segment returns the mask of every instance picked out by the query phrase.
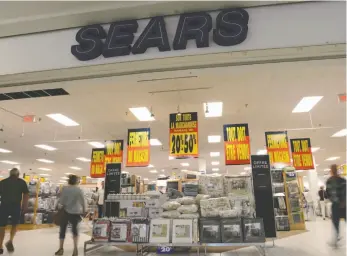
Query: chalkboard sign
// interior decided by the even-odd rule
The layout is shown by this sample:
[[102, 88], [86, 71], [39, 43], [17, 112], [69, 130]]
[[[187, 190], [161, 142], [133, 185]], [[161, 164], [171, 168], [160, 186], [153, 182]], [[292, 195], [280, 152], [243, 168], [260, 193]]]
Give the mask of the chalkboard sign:
[[[105, 186], [105, 193], [104, 198], [107, 199], [108, 195], [111, 194], [119, 194], [121, 191], [121, 187], [120, 183], [121, 177], [121, 164], [119, 163], [111, 163], [106, 165]], [[120, 203], [117, 202], [113, 203], [106, 203], [106, 211], [105, 216], [108, 217], [112, 217], [119, 216], [119, 204]]]

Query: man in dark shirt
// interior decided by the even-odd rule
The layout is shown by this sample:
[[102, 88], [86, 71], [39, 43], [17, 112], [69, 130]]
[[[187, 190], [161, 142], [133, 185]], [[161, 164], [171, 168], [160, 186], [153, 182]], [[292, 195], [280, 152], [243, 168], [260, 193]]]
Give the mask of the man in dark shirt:
[[319, 191], [318, 193], [320, 202], [321, 212], [323, 219], [324, 220], [325, 220], [326, 214], [326, 203], [327, 195], [325, 189], [324, 191], [324, 186], [321, 186]]
[[326, 191], [328, 198], [332, 204], [332, 219], [333, 225], [335, 229], [335, 235], [334, 240], [332, 244], [333, 246], [337, 247], [337, 243], [339, 239], [339, 226], [340, 218], [344, 218], [346, 221], [346, 180], [338, 175], [337, 165], [335, 164], [331, 166], [331, 177], [327, 180], [326, 185]]
[[21, 211], [26, 212], [29, 197], [29, 193], [27, 185], [24, 180], [19, 178], [19, 171], [17, 168], [13, 168], [10, 172], [10, 177], [0, 181], [0, 193], [1, 197], [0, 214], [0, 254], [3, 254], [3, 244], [5, 233], [5, 229], [8, 222], [9, 215], [11, 217], [12, 227], [10, 235], [10, 240], [5, 244], [8, 251], [13, 252], [14, 251], [13, 240], [16, 233], [16, 227], [20, 221]]

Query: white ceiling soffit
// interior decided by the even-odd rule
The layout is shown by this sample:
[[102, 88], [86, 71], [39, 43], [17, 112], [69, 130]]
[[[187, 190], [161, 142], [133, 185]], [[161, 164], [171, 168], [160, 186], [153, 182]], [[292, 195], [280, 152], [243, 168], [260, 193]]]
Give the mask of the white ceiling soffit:
[[302, 2], [304, 1], [290, 1], [199, 1], [198, 4], [194, 1], [181, 2], [173, 1], [90, 1], [78, 2], [74, 1], [60, 2], [61, 1], [53, 2], [17, 2], [13, 1], [4, 2], [0, 2], [0, 37], [19, 35], [84, 26], [90, 24], [103, 23], [107, 23], [115, 21], [131, 19], [139, 19], [151, 17], [159, 15], [173, 15], [188, 12], [216, 10], [224, 8], [237, 7], [250, 7], [297, 2]]

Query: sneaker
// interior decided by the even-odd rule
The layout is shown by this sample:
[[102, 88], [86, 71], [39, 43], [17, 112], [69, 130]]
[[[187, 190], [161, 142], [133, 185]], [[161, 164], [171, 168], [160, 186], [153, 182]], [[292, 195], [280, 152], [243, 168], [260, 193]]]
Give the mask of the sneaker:
[[14, 247], [12, 241], [8, 241], [5, 245], [8, 252], [10, 253], [14, 252]]
[[64, 253], [64, 249], [60, 248], [56, 253], [55, 251], [55, 255], [63, 255]]
[[0, 254], [1, 256], [4, 252], [3, 248], [1, 248], [0, 250]]

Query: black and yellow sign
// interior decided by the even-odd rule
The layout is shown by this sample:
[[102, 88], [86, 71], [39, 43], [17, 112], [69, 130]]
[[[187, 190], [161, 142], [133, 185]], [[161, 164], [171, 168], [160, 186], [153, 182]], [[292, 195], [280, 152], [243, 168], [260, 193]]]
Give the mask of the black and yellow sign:
[[239, 165], [250, 164], [250, 140], [249, 133], [248, 124], [229, 124], [223, 126], [224, 141], [225, 161], [225, 165]]
[[292, 139], [290, 140], [292, 153], [293, 165], [294, 166], [296, 170], [305, 170], [314, 169], [314, 164], [312, 155], [310, 139], [308, 138], [301, 138], [299, 139]]
[[288, 140], [287, 131], [278, 131], [274, 132], [265, 132], [267, 151], [269, 155], [270, 159], [270, 164], [272, 165], [279, 164], [290, 165], [290, 154]]
[[170, 127], [169, 125], [170, 133], [169, 141], [170, 149], [170, 156], [177, 158], [198, 157], [199, 153], [198, 152], [198, 117], [197, 112], [189, 112], [187, 113], [176, 113], [170, 114]]
[[90, 172], [90, 176], [93, 178], [103, 178], [105, 175], [104, 163], [105, 159], [105, 149], [103, 148], [95, 148], [97, 149], [92, 149], [91, 163]]
[[142, 128], [138, 129], [128, 129], [127, 153], [127, 161], [126, 166], [129, 167], [141, 167], [148, 166], [150, 162], [150, 128]]
[[106, 165], [109, 163], [122, 163], [123, 159], [123, 140], [113, 140], [111, 141], [107, 141], [106, 143], [105, 162], [105, 163], [104, 167], [106, 171]]

